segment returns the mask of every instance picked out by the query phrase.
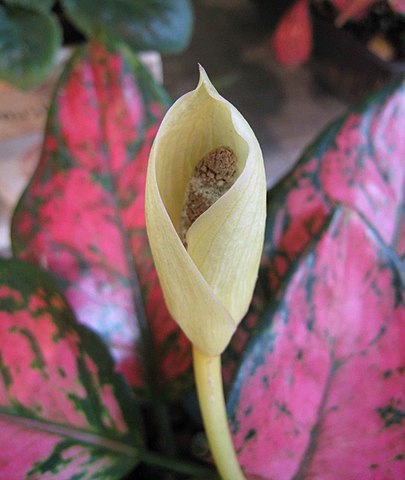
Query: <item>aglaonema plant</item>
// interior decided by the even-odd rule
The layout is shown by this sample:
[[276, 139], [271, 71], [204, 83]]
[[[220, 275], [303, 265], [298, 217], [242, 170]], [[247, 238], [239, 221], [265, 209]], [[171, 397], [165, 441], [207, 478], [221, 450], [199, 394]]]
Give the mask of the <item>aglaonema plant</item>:
[[[120, 478], [134, 468], [134, 478], [143, 478], [139, 465], [147, 463], [195, 478], [216, 478], [214, 471], [178, 454], [168, 455], [163, 445], [173, 441], [170, 431], [171, 418], [164, 407], [190, 390], [191, 348], [165, 306], [147, 241], [144, 215], [146, 172], [150, 147], [169, 100], [127, 48], [118, 49], [94, 43], [78, 50], [60, 80], [51, 108], [40, 163], [14, 214], [12, 233], [14, 258], [0, 262], [0, 371], [1, 473], [7, 478]], [[226, 330], [214, 323], [226, 321], [231, 292], [214, 282], [206, 292], [206, 311], [200, 307], [198, 326], [193, 318], [175, 319], [196, 332], [197, 356], [217, 357], [231, 340], [223, 355], [223, 372], [228, 393], [229, 433], [222, 437], [208, 427], [209, 440], [227, 438], [226, 450], [213, 446], [213, 458], [230, 458], [239, 476], [249, 479], [282, 479], [402, 478], [405, 474], [403, 440], [405, 415], [404, 290], [404, 152], [405, 97], [403, 85], [397, 83], [370, 99], [328, 128], [303, 156], [294, 171], [269, 194], [264, 248], [258, 282], [249, 311], [231, 339], [239, 318]], [[198, 105], [171, 124], [168, 114], [150, 160], [162, 188], [174, 187], [178, 178], [184, 195], [194, 167], [216, 147], [229, 147], [247, 161], [236, 172], [246, 170], [246, 196], [255, 196], [256, 181], [248, 183], [255, 164], [247, 160], [256, 143], [243, 119], [217, 94], [206, 78], [187, 98]], [[247, 210], [237, 181], [187, 231], [177, 225], [177, 239], [167, 236], [168, 263], [182, 288], [166, 299], [174, 317], [183, 294], [193, 295], [197, 306], [202, 290], [184, 285], [196, 278], [204, 288], [205, 275], [227, 275], [223, 262], [237, 259], [232, 243], [243, 242], [243, 235], [230, 238], [231, 251], [223, 243], [242, 213], [247, 220], [261, 209]], [[207, 235], [213, 242], [217, 233], [221, 243], [212, 252], [213, 263], [205, 265], [198, 240]], [[175, 221], [166, 218], [162, 229], [171, 229], [169, 221], [185, 223], [179, 198], [167, 194], [165, 208], [179, 213]], [[200, 141], [207, 117], [215, 120], [211, 134], [227, 133], [220, 145]], [[188, 170], [164, 171], [166, 148], [174, 161], [187, 159]], [[206, 318], [215, 299], [220, 316]], [[188, 118], [202, 121], [201, 131], [191, 122], [181, 123]], [[222, 409], [219, 424], [227, 429]]]

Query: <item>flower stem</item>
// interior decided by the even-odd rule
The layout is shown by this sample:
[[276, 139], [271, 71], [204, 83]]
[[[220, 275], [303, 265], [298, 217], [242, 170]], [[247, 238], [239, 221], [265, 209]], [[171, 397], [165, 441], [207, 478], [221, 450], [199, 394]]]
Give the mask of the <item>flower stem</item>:
[[210, 357], [201, 353], [197, 348], [193, 347], [193, 352], [194, 372], [200, 407], [211, 452], [218, 470], [223, 480], [246, 480], [239, 465], [228, 426], [223, 389], [221, 370], [221, 361], [220, 356]]

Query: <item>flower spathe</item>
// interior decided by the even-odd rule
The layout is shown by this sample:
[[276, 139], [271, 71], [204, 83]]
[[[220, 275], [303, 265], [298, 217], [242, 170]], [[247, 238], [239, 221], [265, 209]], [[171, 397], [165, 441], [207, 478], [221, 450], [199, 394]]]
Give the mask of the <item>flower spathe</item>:
[[[221, 97], [210, 82], [204, 70], [200, 67], [200, 80], [196, 89], [178, 99], [165, 116], [154, 142], [150, 156], [146, 185], [146, 212], [147, 230], [155, 264], [169, 311], [196, 348], [209, 357], [221, 354], [248, 308], [256, 280], [263, 245], [266, 205], [266, 184], [262, 154], [255, 135], [244, 118], [231, 104]], [[237, 160], [237, 178], [233, 185], [191, 225], [187, 232], [187, 249], [178, 235], [186, 190], [195, 167], [207, 153], [220, 146], [227, 146], [235, 153]]]

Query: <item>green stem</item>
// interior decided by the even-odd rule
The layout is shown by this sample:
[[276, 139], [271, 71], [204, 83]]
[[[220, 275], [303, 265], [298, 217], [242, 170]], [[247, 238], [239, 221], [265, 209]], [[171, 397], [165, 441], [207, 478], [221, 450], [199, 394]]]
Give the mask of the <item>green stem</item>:
[[148, 451], [142, 451], [140, 454], [140, 458], [142, 462], [151, 466], [158, 467], [181, 474], [190, 475], [196, 477], [200, 477], [204, 479], [219, 480], [212, 468], [202, 466], [192, 463], [181, 461], [170, 457], [166, 457], [156, 453]]
[[220, 356], [213, 357], [209, 357], [203, 354], [193, 346], [193, 352], [194, 372], [200, 406], [206, 432], [212, 455], [218, 470], [223, 480], [246, 480], [238, 462], [228, 425], [223, 389], [221, 370], [221, 361]]

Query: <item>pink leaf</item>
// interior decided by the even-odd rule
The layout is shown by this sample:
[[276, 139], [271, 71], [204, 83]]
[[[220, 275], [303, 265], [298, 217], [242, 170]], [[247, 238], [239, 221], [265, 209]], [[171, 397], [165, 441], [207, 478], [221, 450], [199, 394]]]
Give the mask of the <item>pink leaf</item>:
[[334, 5], [340, 12], [336, 20], [336, 25], [341, 27], [348, 21], [352, 19], [359, 20], [366, 14], [368, 8], [372, 6], [377, 0], [331, 0]]
[[405, 0], [389, 0], [389, 2], [391, 6], [391, 8], [397, 12], [402, 14], [405, 15]]
[[138, 450], [142, 445], [140, 437], [140, 424], [134, 399], [121, 377], [113, 372], [113, 363], [106, 348], [94, 333], [76, 323], [71, 311], [50, 277], [34, 266], [18, 260], [8, 260], [0, 259], [0, 445], [1, 453], [0, 464], [1, 478], [7, 479], [84, 478], [118, 478], [137, 463]]
[[[189, 344], [167, 312], [154, 267], [146, 236], [144, 212], [144, 188], [148, 154], [168, 100], [162, 89], [155, 84], [139, 61], [127, 52], [109, 52], [99, 45], [94, 44], [80, 49], [63, 75], [51, 108], [43, 151], [38, 169], [15, 214], [13, 222], [13, 247], [18, 257], [39, 264], [56, 274], [67, 298], [80, 321], [98, 332], [108, 344], [117, 364], [117, 370], [123, 373], [134, 387], [143, 387], [146, 374], [165, 385], [171, 380], [181, 377], [190, 368]], [[148, 326], [140, 307], [141, 292], [144, 300]], [[149, 334], [142, 335], [149, 327], [152, 332], [151, 342], [144, 343]], [[141, 358], [142, 349], [149, 353]], [[173, 381], [173, 390], [179, 386]]]
[[273, 35], [272, 44], [274, 52], [278, 61], [285, 67], [295, 67], [309, 60], [312, 49], [312, 27], [309, 13], [307, 0], [297, 0], [280, 21]]
[[225, 378], [229, 381], [232, 377], [240, 354], [243, 350], [255, 325], [289, 272], [294, 261], [305, 252], [314, 237], [323, 227], [337, 202], [344, 204], [364, 215], [390, 247], [405, 261], [405, 135], [405, 86], [399, 81], [371, 97], [358, 108], [348, 112], [344, 117], [330, 126], [306, 151], [292, 172], [269, 193], [265, 247], [259, 279], [249, 314], [239, 327], [225, 356]]
[[[340, 10], [340, 14], [344, 24], [348, 20], [354, 18], [357, 20], [361, 19], [365, 14], [368, 8], [372, 6], [378, 0], [331, 0], [331, 3], [335, 6], [337, 10]], [[336, 22], [339, 23], [339, 20]]]
[[265, 480], [321, 479], [326, 480], [357, 479], [368, 480], [405, 478], [405, 446], [404, 437], [405, 415], [405, 314], [404, 285], [399, 276], [405, 273], [402, 266], [391, 259], [391, 254], [357, 214], [349, 210], [338, 210], [328, 228], [308, 254], [298, 263], [284, 291], [280, 292], [276, 306], [266, 314], [265, 322], [245, 353], [231, 396], [229, 407], [234, 439], [241, 463], [247, 472]]

